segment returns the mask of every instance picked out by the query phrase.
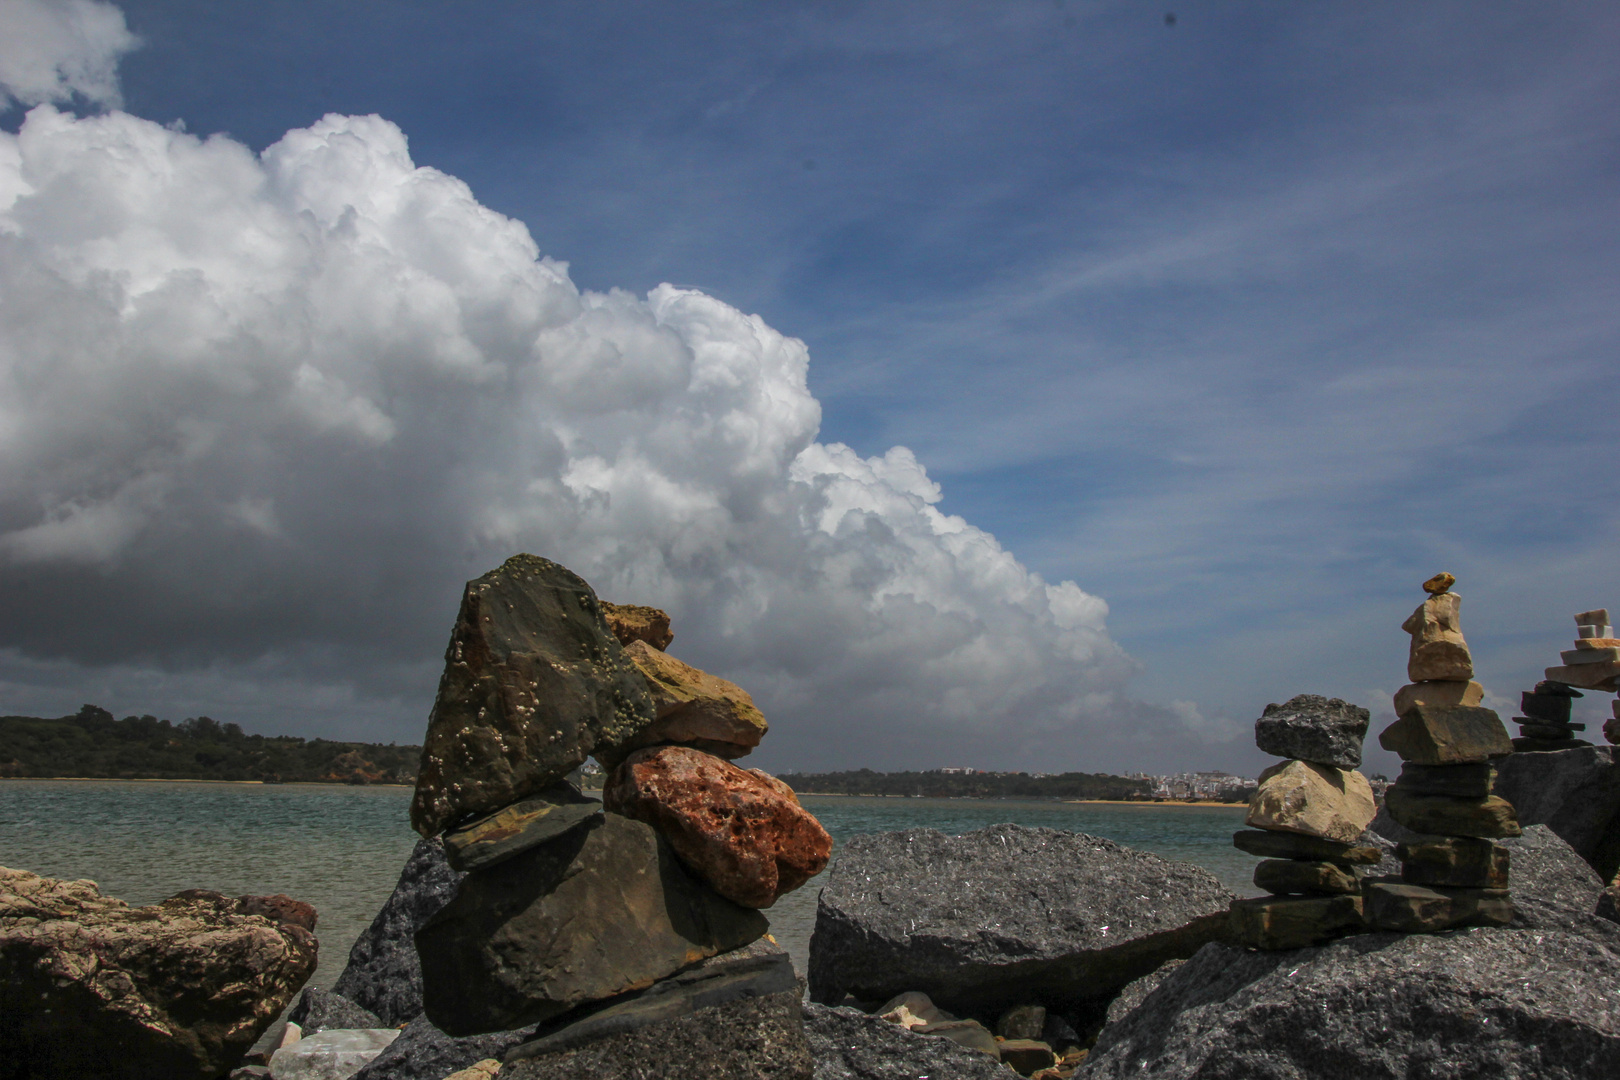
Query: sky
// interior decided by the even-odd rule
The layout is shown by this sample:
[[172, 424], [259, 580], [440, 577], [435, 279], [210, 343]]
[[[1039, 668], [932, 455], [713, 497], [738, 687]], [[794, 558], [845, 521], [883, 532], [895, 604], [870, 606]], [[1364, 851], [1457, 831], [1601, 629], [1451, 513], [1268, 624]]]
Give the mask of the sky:
[[[1260, 770], [1251, 724], [1266, 704], [1307, 692], [1345, 698], [1373, 711], [1366, 771], [1394, 773], [1376, 741], [1404, 675], [1406, 619], [1432, 573], [1453, 572], [1479, 680], [1504, 720], [1573, 636], [1573, 612], [1620, 603], [1613, 431], [1620, 397], [1620, 9], [1609, 3], [776, 3], [260, 3], [0, 1], [0, 712], [58, 716], [86, 703], [175, 719], [204, 713], [258, 732], [418, 742], [463, 584], [522, 549], [564, 562], [611, 600], [664, 606], [674, 618], [672, 654], [749, 688], [773, 725], [751, 762], [772, 769]], [[1611, 698], [1592, 694], [1576, 715], [1600, 726]]]

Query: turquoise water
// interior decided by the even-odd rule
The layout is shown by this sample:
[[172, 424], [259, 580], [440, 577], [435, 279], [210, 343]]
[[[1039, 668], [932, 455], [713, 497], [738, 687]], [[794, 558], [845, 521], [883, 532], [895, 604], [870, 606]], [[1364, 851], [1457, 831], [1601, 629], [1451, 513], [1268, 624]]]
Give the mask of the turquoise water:
[[[147, 905], [186, 888], [211, 888], [231, 895], [283, 893], [316, 905], [322, 961], [313, 982], [328, 987], [340, 972], [350, 946], [388, 896], [416, 839], [408, 824], [409, 788], [156, 782], [0, 780], [0, 865], [58, 878], [95, 880], [104, 894]], [[1249, 881], [1256, 860], [1231, 848], [1231, 833], [1241, 825], [1242, 808], [824, 796], [804, 796], [803, 802], [823, 823], [838, 843], [856, 834], [929, 826], [954, 835], [1004, 821], [1083, 832], [1206, 867], [1242, 896], [1256, 893]], [[769, 912], [774, 933], [803, 970], [820, 879], [781, 899]]]

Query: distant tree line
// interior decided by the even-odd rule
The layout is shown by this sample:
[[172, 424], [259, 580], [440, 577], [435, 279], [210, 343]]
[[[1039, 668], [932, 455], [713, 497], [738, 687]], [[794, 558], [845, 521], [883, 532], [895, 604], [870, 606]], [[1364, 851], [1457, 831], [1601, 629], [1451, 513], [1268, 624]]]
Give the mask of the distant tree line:
[[0, 777], [75, 777], [121, 779], [176, 779], [367, 784], [415, 782], [422, 747], [333, 741], [286, 736], [247, 735], [236, 723], [221, 724], [204, 715], [175, 724], [147, 715], [115, 719], [108, 710], [86, 704], [76, 715], [53, 719], [18, 716], [0, 716]]
[[938, 771], [885, 773], [865, 769], [827, 773], [784, 773], [779, 777], [797, 791], [810, 793], [948, 798], [1017, 798], [1151, 800], [1149, 781], [1105, 774], [1071, 773], [1037, 776], [1026, 773], [967, 773]]

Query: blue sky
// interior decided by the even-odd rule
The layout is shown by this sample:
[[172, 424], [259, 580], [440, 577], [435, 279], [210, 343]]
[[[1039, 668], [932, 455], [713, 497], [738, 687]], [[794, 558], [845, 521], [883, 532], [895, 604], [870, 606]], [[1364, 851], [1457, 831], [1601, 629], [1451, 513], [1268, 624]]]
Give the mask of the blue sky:
[[[1046, 583], [1069, 580], [1108, 603], [1107, 633], [1137, 664], [1114, 707], [987, 764], [1091, 768], [1259, 767], [1244, 730], [1266, 703], [1307, 691], [1348, 697], [1383, 714], [1404, 673], [1402, 622], [1432, 572], [1455, 572], [1480, 676], [1505, 716], [1571, 636], [1573, 611], [1620, 602], [1612, 444], [1620, 322], [1619, 13], [1611, 4], [1031, 3], [119, 4], [140, 44], [118, 63], [123, 108], [138, 118], [229, 136], [256, 153], [327, 114], [380, 115], [405, 133], [413, 161], [463, 180], [481, 205], [520, 221], [581, 289], [645, 294], [663, 282], [697, 289], [806, 344], [821, 444], [844, 443], [865, 459], [907, 446], [943, 493], [937, 508], [984, 530]], [[17, 701], [42, 707], [88, 686], [135, 687], [115, 712], [195, 705], [198, 687], [164, 697], [171, 673], [218, 666], [205, 652], [111, 656], [124, 674], [97, 684], [98, 659], [15, 639]], [[995, 740], [944, 730], [935, 742], [920, 736], [886, 763], [924, 768], [997, 755]], [[774, 766], [865, 763], [789, 736]], [[368, 726], [408, 740], [426, 705], [377, 705]], [[1180, 717], [1139, 744], [1114, 746], [1099, 734], [1140, 715]], [[838, 703], [780, 691], [783, 711], [807, 731]], [[698, 634], [696, 658], [723, 671], [729, 654], [720, 632]], [[36, 677], [17, 673], [35, 661], [79, 665]], [[17, 132], [25, 107], [14, 102], [0, 126]]]

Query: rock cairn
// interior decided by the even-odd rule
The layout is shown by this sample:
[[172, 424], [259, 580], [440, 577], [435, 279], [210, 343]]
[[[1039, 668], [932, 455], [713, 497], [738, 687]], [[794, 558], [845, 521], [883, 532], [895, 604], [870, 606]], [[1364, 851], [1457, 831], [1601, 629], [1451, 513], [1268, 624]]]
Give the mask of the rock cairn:
[[1585, 725], [1570, 721], [1573, 699], [1583, 697], [1582, 693], [1563, 683], [1545, 680], [1536, 684], [1533, 691], [1521, 693], [1521, 711], [1526, 715], [1514, 718], [1522, 734], [1511, 740], [1515, 752], [1542, 752], [1563, 750], [1592, 745], [1587, 741], [1576, 737], [1575, 732], [1585, 730]]
[[[1415, 695], [1396, 694], [1397, 720], [1379, 735], [1380, 746], [1401, 756], [1403, 767], [1398, 780], [1386, 791], [1385, 808], [1397, 823], [1423, 836], [1397, 846], [1401, 869], [1400, 878], [1369, 880], [1364, 884], [1364, 914], [1370, 928], [1406, 932], [1433, 932], [1465, 925], [1507, 925], [1513, 913], [1508, 894], [1508, 850], [1491, 841], [1521, 835], [1513, 805], [1492, 793], [1495, 776], [1493, 760], [1514, 751], [1498, 714], [1475, 703], [1437, 703], [1424, 689]], [[1404, 692], [1434, 681], [1437, 672], [1446, 672], [1453, 684], [1472, 677], [1472, 662], [1458, 622], [1460, 598], [1449, 590], [1455, 579], [1444, 573], [1423, 584], [1430, 596], [1402, 626], [1412, 637], [1408, 672], [1413, 684]]]
[[1230, 909], [1232, 933], [1240, 943], [1259, 949], [1299, 948], [1363, 929], [1361, 886], [1355, 867], [1379, 862], [1379, 850], [1355, 844], [1377, 812], [1370, 784], [1359, 771], [1362, 743], [1369, 725], [1369, 710], [1338, 700], [1302, 694], [1285, 703], [1268, 705], [1255, 725], [1259, 749], [1286, 759], [1262, 772], [1244, 824], [1252, 828], [1233, 834], [1236, 848], [1264, 859], [1256, 868], [1253, 882], [1270, 896], [1234, 901]]
[[[1572, 688], [1603, 692], [1620, 692], [1620, 638], [1615, 638], [1607, 609], [1594, 609], [1576, 614], [1577, 636], [1574, 650], [1561, 652], [1562, 665], [1545, 669], [1546, 682], [1537, 686], [1537, 691], [1548, 684], [1561, 685], [1570, 697], [1581, 697]], [[1611, 707], [1612, 715], [1603, 725], [1604, 737], [1611, 743], [1620, 745], [1620, 697]], [[1573, 738], [1573, 730], [1584, 730], [1584, 725], [1567, 724], [1567, 706], [1562, 723], [1570, 732], [1567, 744], [1558, 746], [1528, 746], [1521, 748], [1538, 750], [1571, 748], [1590, 744]], [[1517, 748], [1521, 740], [1514, 740]]]
[[1442, 572], [1422, 584], [1428, 598], [1401, 626], [1412, 638], [1407, 672], [1410, 682], [1395, 693], [1394, 712], [1397, 717], [1404, 715], [1413, 705], [1423, 704], [1439, 707], [1480, 705], [1484, 690], [1473, 678], [1473, 666], [1470, 652], [1460, 629], [1460, 596], [1450, 590], [1455, 581], [1454, 575]]
[[[425, 1015], [439, 1030], [458, 1037], [539, 1025], [532, 1040], [508, 1051], [502, 1076], [549, 1076], [611, 1052], [612, 1040], [645, 1041], [644, 1028], [681, 1023], [701, 1011], [711, 1021], [757, 1025], [736, 1047], [771, 1046], [769, 1066], [740, 1057], [720, 1063], [728, 1075], [810, 1076], [796, 979], [786, 953], [768, 937], [763, 909], [822, 870], [830, 855], [831, 839], [784, 783], [730, 763], [760, 743], [768, 724], [743, 689], [666, 656], [670, 619], [657, 609], [606, 605], [579, 576], [548, 560], [521, 554], [467, 585], [427, 732], [411, 823], [426, 837], [440, 837], [452, 868], [465, 872], [454, 897], [417, 932]], [[585, 797], [568, 778], [591, 755], [610, 770], [602, 804]]]

